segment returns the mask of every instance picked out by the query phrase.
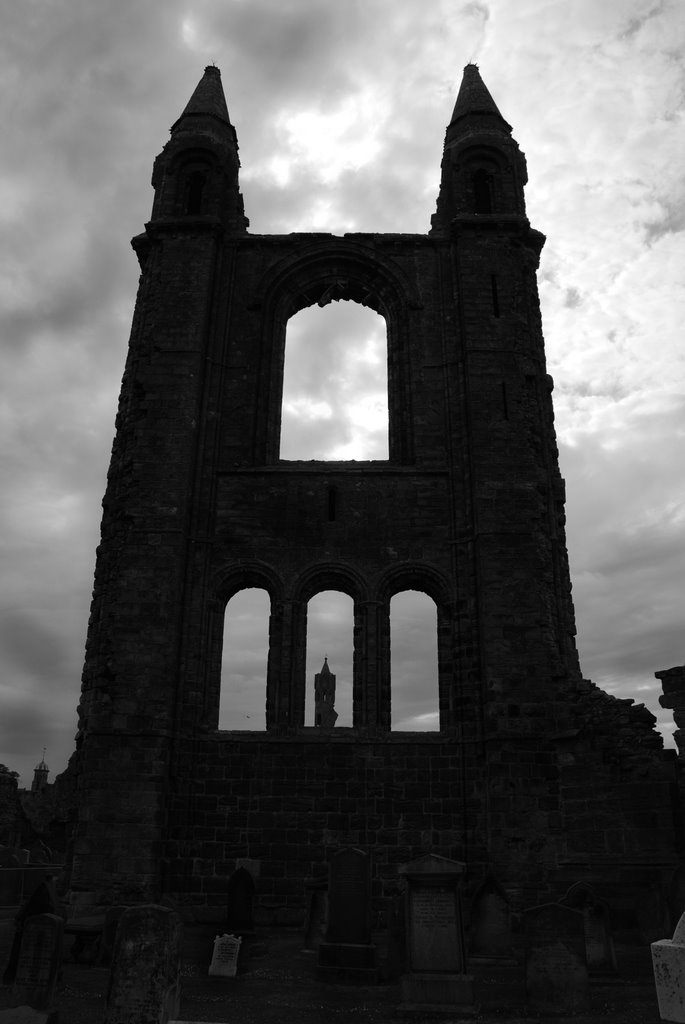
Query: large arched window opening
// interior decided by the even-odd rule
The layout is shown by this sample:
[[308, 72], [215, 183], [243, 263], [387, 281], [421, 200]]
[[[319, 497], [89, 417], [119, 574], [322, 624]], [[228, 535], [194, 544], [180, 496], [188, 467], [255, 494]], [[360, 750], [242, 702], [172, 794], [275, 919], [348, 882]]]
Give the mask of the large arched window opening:
[[289, 320], [286, 334], [281, 425], [280, 458], [286, 460], [387, 460], [389, 448], [387, 358], [387, 333], [385, 320], [377, 312], [352, 301], [335, 301], [322, 307], [315, 305], [301, 310]]
[[439, 707], [437, 621], [437, 608], [435, 602], [423, 592], [410, 590], [397, 593], [390, 602], [391, 702], [391, 729], [395, 731], [436, 731], [440, 730]]
[[224, 621], [219, 718], [219, 729], [230, 730], [266, 730], [266, 688], [269, 640], [270, 599], [266, 589], [248, 588], [238, 592], [227, 603]]
[[336, 727], [348, 727], [353, 725], [353, 641], [354, 611], [352, 599], [346, 594], [336, 591], [322, 591], [309, 600], [307, 612], [307, 642], [305, 708], [305, 726], [316, 725], [317, 711], [315, 696], [315, 677], [322, 669], [326, 658], [328, 671], [335, 676], [335, 692], [334, 709], [338, 716], [334, 723]]

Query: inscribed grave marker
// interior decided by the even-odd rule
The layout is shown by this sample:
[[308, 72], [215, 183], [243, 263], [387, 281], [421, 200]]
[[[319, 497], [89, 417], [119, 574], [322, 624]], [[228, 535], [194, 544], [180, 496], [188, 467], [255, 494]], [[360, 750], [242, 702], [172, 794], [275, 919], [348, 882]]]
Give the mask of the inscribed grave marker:
[[121, 916], [115, 942], [103, 1024], [167, 1024], [170, 1018], [178, 1017], [180, 995], [180, 957], [181, 923], [178, 914], [166, 907], [151, 904], [128, 908]]
[[238, 958], [242, 939], [233, 935], [224, 934], [215, 938], [212, 958], [208, 972], [210, 976], [236, 977]]
[[54, 914], [39, 914], [27, 917], [23, 930], [13, 990], [13, 996], [19, 1003], [26, 1004], [37, 1010], [49, 1010], [53, 1002], [56, 984], [61, 962], [62, 937], [64, 924], [62, 918]]
[[329, 917], [326, 941], [336, 943], [366, 944], [370, 942], [370, 864], [368, 855], [360, 850], [351, 848], [342, 850], [333, 857], [330, 863], [328, 899], [329, 907]]
[[377, 980], [376, 947], [371, 944], [370, 909], [371, 883], [371, 868], [369, 856], [361, 850], [349, 848], [339, 851], [331, 860], [329, 868], [328, 911], [328, 924], [325, 940], [319, 944], [318, 970], [319, 976], [331, 980], [373, 983]]
[[651, 944], [652, 961], [659, 1011], [661, 1019], [682, 1024], [685, 1020], [685, 912], [681, 917], [671, 939], [659, 940]]
[[590, 1004], [583, 915], [578, 911], [558, 904], [547, 904], [524, 911], [523, 926], [526, 947], [525, 968], [526, 992], [530, 1005], [537, 1010], [552, 1013], [576, 1013], [588, 1009]]
[[465, 973], [465, 962], [460, 887], [465, 865], [436, 855], [429, 855], [409, 865], [403, 873], [407, 879], [406, 911], [407, 921], [407, 970], [401, 980], [403, 1007], [407, 1010], [473, 1010], [473, 978]]

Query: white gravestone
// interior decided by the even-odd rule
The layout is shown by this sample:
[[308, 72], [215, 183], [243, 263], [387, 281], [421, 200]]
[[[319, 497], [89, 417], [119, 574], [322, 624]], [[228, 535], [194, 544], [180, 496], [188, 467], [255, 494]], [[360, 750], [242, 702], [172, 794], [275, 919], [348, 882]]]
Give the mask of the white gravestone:
[[651, 943], [652, 961], [660, 1016], [662, 1020], [680, 1023], [685, 1021], [685, 913], [683, 913], [677, 925], [672, 939], [665, 939]]
[[212, 959], [208, 973], [215, 976], [232, 977], [236, 976], [239, 951], [242, 939], [233, 935], [224, 934], [215, 938]]

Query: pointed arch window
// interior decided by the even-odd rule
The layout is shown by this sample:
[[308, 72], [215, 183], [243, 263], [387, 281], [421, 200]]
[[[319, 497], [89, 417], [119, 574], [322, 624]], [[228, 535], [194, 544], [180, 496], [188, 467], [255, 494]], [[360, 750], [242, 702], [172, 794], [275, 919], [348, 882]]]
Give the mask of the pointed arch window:
[[266, 687], [269, 644], [269, 625], [270, 599], [266, 590], [252, 587], [238, 591], [226, 604], [224, 623], [219, 712], [219, 730], [266, 730]]
[[395, 594], [390, 603], [391, 701], [391, 729], [405, 731], [436, 731], [440, 730], [437, 612], [435, 601], [422, 591], [406, 590]]
[[387, 331], [384, 317], [354, 301], [342, 300], [308, 307], [295, 314], [288, 323], [285, 348], [280, 446], [280, 458], [286, 460], [387, 460], [389, 445], [387, 355]]
[[[324, 725], [324, 721], [316, 721], [323, 709], [319, 705], [322, 700], [331, 703], [336, 714], [335, 727], [348, 727], [353, 725], [353, 639], [354, 617], [353, 601], [348, 595], [339, 591], [321, 591], [310, 599], [307, 610], [305, 725]], [[334, 691], [330, 686], [319, 687], [318, 694], [315, 687], [315, 677], [322, 674], [324, 663], [329, 672], [335, 677]]]

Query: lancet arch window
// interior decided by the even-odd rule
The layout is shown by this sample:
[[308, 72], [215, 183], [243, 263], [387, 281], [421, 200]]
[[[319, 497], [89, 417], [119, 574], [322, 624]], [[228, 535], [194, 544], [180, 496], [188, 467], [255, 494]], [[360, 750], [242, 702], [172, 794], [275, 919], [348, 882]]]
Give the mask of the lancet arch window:
[[334, 244], [317, 248], [295, 259], [286, 260], [281, 268], [260, 284], [260, 291], [264, 296], [262, 330], [262, 364], [268, 371], [261, 376], [255, 436], [256, 460], [276, 465], [281, 459], [281, 423], [287, 326], [290, 319], [301, 310], [314, 306], [323, 307], [337, 300], [352, 301], [373, 310], [384, 319], [387, 331], [388, 462], [409, 465], [413, 462], [413, 439], [410, 431], [412, 399], [408, 356], [411, 307], [419, 305], [410, 285], [402, 278], [399, 269], [354, 245], [337, 248]]
[[[351, 301], [343, 300], [320, 305], [316, 304], [299, 311], [288, 322], [285, 346], [280, 441], [280, 458], [286, 460], [388, 460], [388, 442], [387, 330], [384, 318], [373, 310]], [[328, 514], [330, 522], [335, 520], [335, 496], [329, 491]]]
[[199, 149], [192, 149], [183, 153], [173, 165], [172, 172], [175, 178], [175, 197], [176, 215], [185, 216], [197, 216], [210, 212], [211, 200], [211, 180], [216, 171], [216, 161], [213, 153]]

